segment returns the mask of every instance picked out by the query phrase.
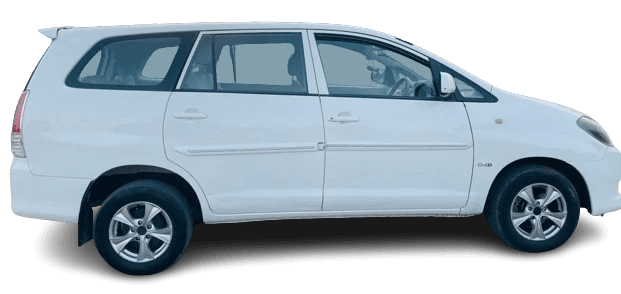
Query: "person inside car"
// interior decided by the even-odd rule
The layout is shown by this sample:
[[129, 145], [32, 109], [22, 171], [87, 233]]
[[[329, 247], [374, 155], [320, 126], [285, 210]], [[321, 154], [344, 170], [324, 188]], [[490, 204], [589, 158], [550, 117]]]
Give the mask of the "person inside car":
[[214, 79], [212, 71], [212, 59], [211, 42], [200, 42], [196, 55], [189, 67], [188, 66], [186, 77], [183, 81], [181, 88], [186, 89], [213, 90], [214, 88], [213, 81]]
[[[426, 80], [422, 79], [414, 81], [407, 76], [398, 73], [398, 69], [389, 67], [374, 59], [370, 59], [368, 62], [367, 68], [371, 73], [371, 79], [372, 81], [383, 85], [387, 87], [387, 94], [391, 96], [416, 97], [425, 98], [433, 95], [433, 89]], [[370, 57], [373, 58], [377, 58], [382, 53], [382, 50], [376, 50]], [[396, 82], [395, 76], [400, 77]], [[390, 57], [384, 56], [385, 59]], [[379, 51], [380, 54], [376, 52]]]

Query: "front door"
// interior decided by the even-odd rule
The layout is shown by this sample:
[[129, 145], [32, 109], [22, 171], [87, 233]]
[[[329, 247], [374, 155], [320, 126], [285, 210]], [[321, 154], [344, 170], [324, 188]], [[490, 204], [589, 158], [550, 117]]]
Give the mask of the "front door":
[[473, 141], [466, 111], [463, 103], [437, 96], [429, 61], [423, 56], [417, 56], [406, 50], [371, 39], [342, 35], [314, 33], [311, 37], [311, 43], [318, 45], [313, 48], [313, 58], [320, 58], [320, 63], [315, 62], [315, 69], [325, 76], [318, 77], [326, 140], [326, 166], [323, 211], [366, 210], [457, 209], [464, 206], [468, 197], [473, 161]]
[[309, 88], [314, 88], [314, 78], [308, 79], [306, 69], [312, 67], [307, 46], [302, 45], [308, 42], [304, 31], [295, 32], [261, 33], [224, 33], [202, 34], [176, 91], [171, 94], [165, 117], [164, 132], [166, 154], [170, 160], [185, 169], [197, 179], [208, 198], [209, 206], [215, 213], [233, 214], [311, 211], [321, 210], [324, 164], [324, 154], [319, 145], [324, 139], [322, 118], [319, 97], [309, 95]]

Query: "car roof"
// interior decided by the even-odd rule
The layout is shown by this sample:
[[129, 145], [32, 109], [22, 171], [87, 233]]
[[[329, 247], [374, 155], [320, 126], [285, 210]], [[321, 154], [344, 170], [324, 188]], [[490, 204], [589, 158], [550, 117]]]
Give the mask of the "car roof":
[[114, 26], [84, 27], [62, 27], [59, 29], [67, 29], [83, 31], [84, 30], [103, 33], [105, 31], [111, 35], [118, 34], [135, 34], [157, 32], [199, 31], [241, 30], [267, 30], [274, 29], [285, 30], [287, 29], [298, 30], [302, 29], [307, 30], [328, 30], [366, 34], [392, 40], [397, 40], [402, 41], [391, 35], [373, 30], [359, 27], [345, 25], [314, 23], [291, 23], [269, 22], [247, 22], [243, 23], [209, 23], [155, 24], [124, 25]]
[[95, 38], [110, 36], [173, 32], [194, 31], [210, 31], [243, 30], [323, 30], [339, 32], [349, 32], [369, 35], [388, 40], [400, 44], [428, 57], [434, 58], [452, 66], [454, 70], [471, 79], [487, 90], [491, 92], [491, 85], [477, 77], [460, 68], [432, 53], [418, 46], [405, 41], [388, 34], [365, 28], [345, 25], [314, 23], [292, 23], [270, 22], [242, 22], [234, 23], [222, 22], [218, 23], [149, 24], [109, 26], [87, 27], [59, 27], [49, 28], [38, 30], [43, 34], [49, 38], [54, 39], [60, 34], [61, 30], [69, 34], [86, 35], [90, 35]]

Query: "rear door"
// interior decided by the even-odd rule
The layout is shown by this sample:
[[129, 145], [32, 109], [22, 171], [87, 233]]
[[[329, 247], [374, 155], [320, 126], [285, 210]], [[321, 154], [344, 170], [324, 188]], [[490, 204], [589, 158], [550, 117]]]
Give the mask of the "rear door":
[[324, 163], [322, 143], [324, 139], [321, 109], [314, 76], [307, 71], [312, 68], [306, 31], [228, 31], [201, 34], [193, 51], [193, 56], [185, 69], [176, 91], [171, 95], [165, 116], [164, 131], [166, 155], [169, 159], [188, 171], [197, 179], [208, 198], [210, 208], [216, 213], [231, 214], [312, 211], [321, 210]]
[[428, 58], [376, 38], [354, 34], [314, 31], [309, 34], [314, 59], [324, 118], [326, 142], [326, 168], [323, 210], [333, 211], [352, 210], [410, 210], [415, 209], [456, 211], [466, 203], [469, 191], [473, 160], [473, 142], [467, 114], [463, 103], [438, 97], [434, 77], [439, 74], [431, 70], [431, 64]]

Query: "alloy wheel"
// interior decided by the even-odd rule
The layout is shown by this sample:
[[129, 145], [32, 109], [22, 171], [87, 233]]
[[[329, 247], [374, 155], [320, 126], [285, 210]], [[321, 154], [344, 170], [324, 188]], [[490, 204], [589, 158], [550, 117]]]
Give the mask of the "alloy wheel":
[[140, 263], [151, 261], [156, 259], [164, 253], [169, 246], [173, 235], [173, 229], [171, 221], [167, 213], [160, 207], [152, 203], [145, 201], [139, 201], [126, 204], [116, 212], [110, 222], [109, 229], [109, 241], [114, 251], [120, 256], [129, 261]]
[[532, 241], [541, 241], [549, 239], [556, 235], [563, 227], [567, 219], [567, 205], [564, 197], [558, 189], [551, 185], [543, 183], [536, 183], [528, 186], [521, 190], [514, 198], [511, 206], [510, 217], [513, 226], [520, 236]]

